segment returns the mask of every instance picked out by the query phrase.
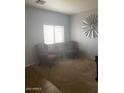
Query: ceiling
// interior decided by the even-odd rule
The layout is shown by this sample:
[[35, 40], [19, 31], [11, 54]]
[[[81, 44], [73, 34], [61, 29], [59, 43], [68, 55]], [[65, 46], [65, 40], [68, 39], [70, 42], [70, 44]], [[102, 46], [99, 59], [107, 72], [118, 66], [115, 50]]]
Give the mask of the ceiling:
[[29, 5], [37, 8], [41, 8], [57, 12], [68, 14], [70, 15], [79, 13], [85, 11], [90, 10], [96, 8], [98, 8], [98, 0], [43, 0], [47, 2], [43, 5], [40, 5], [34, 2], [37, 0], [25, 0], [26, 5]]

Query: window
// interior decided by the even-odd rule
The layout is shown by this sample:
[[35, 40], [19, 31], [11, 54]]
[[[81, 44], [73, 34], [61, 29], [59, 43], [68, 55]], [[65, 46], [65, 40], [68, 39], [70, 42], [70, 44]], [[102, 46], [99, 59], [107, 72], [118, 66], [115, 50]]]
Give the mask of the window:
[[53, 33], [54, 29], [53, 26], [49, 25], [44, 25], [44, 43], [49, 44], [53, 44], [54, 42], [54, 31]]
[[64, 26], [59, 26], [49, 25], [45, 25], [43, 26], [44, 36], [44, 43], [47, 44], [51, 44], [64, 42]]

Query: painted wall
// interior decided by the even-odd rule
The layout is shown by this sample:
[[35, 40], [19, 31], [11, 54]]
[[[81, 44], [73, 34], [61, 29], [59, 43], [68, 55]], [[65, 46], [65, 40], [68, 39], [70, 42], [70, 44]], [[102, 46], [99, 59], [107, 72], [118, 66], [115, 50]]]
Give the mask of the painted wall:
[[32, 64], [36, 62], [34, 50], [34, 46], [39, 43], [43, 43], [44, 42], [43, 37], [43, 24], [52, 25], [59, 25], [64, 26], [65, 36], [65, 41], [71, 40], [70, 39], [70, 17], [67, 15], [66, 15], [59, 13], [49, 11], [45, 10], [43, 10], [35, 8], [28, 6], [26, 6], [25, 19], [25, 46], [26, 50], [25, 52], [26, 58], [25, 62], [26, 60], [26, 65], [28, 65]]
[[79, 44], [80, 49], [82, 50], [83, 54], [90, 56], [98, 55], [98, 39], [97, 38], [93, 39], [91, 39], [85, 36], [83, 33], [83, 31], [85, 30], [81, 29], [82, 24], [82, 20], [86, 18], [89, 14], [95, 13], [98, 14], [98, 10], [97, 9], [93, 9], [95, 10], [92, 10], [80, 13], [81, 14], [72, 15], [71, 18], [71, 40], [77, 41]]

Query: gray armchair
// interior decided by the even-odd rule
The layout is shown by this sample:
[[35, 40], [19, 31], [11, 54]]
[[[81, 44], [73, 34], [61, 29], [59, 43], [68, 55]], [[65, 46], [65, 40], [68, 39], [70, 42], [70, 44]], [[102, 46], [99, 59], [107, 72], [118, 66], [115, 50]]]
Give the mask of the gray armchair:
[[57, 59], [57, 55], [54, 53], [49, 53], [48, 50], [48, 46], [45, 44], [37, 44], [35, 47], [38, 60], [39, 65], [47, 65], [51, 66], [55, 64], [54, 63]]
[[65, 57], [70, 58], [78, 58], [79, 56], [79, 52], [78, 43], [74, 41], [69, 41], [65, 43], [64, 48], [64, 53]]

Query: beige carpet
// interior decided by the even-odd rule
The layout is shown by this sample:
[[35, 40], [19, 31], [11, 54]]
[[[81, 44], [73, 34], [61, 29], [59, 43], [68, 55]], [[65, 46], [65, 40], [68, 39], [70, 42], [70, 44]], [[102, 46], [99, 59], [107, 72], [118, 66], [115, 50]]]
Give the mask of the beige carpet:
[[55, 64], [52, 68], [50, 68], [46, 66], [40, 66], [34, 65], [33, 67], [37, 72], [38, 70], [39, 75], [40, 75], [44, 78], [48, 80], [54, 84], [56, 86], [64, 93], [97, 93], [97, 82], [95, 81], [96, 73], [96, 65], [94, 61], [92, 60], [90, 60], [86, 58], [82, 58], [78, 59], [69, 59], [63, 60], [56, 62], [56, 66]]

